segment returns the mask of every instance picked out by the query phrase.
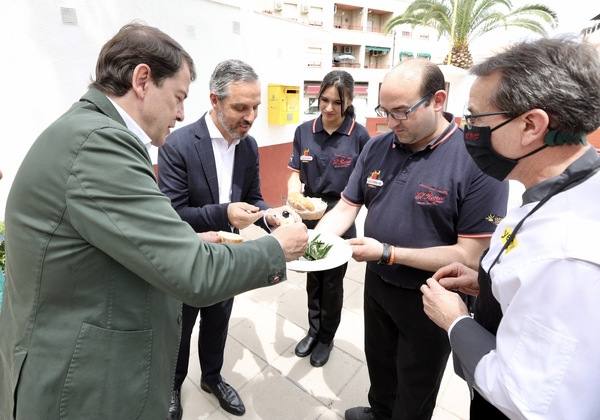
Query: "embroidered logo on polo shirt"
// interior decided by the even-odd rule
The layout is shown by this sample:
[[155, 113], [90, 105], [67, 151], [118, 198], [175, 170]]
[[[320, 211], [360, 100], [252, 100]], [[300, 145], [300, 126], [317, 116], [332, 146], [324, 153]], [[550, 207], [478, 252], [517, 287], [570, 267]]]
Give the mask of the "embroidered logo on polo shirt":
[[346, 155], [335, 155], [335, 156], [331, 161], [331, 165], [335, 168], [346, 168], [351, 166], [352, 162], [352, 156]]
[[419, 184], [420, 190], [415, 193], [415, 200], [418, 205], [435, 206], [442, 204], [446, 199], [448, 195], [448, 191], [443, 189], [437, 188], [424, 184]]
[[[501, 240], [503, 244], [507, 244], [506, 243], [509, 239], [509, 238], [512, 234], [513, 230], [512, 229], [507, 227], [504, 231], [501, 236]], [[516, 234], [512, 241], [507, 247], [505, 251], [506, 254], [510, 251], [517, 247], [519, 244], [517, 240], [516, 239]]]
[[309, 148], [305, 148], [303, 151], [303, 153], [300, 157], [300, 161], [303, 162], [309, 162], [313, 160], [313, 158], [310, 154]]
[[487, 216], [486, 216], [485, 220], [497, 226], [502, 220], [503, 218], [494, 214], [491, 213]]
[[381, 170], [375, 170], [373, 171], [372, 171], [370, 176], [367, 178], [366, 183], [368, 187], [372, 188], [379, 187], [383, 186], [383, 182], [380, 178], [381, 174]]

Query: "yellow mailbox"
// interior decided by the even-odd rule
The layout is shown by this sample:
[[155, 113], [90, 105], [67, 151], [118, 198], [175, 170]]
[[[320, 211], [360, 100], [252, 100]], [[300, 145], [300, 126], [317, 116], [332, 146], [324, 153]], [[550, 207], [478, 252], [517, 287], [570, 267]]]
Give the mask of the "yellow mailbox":
[[297, 124], [299, 120], [300, 96], [299, 93], [299, 86], [293, 86], [270, 84], [268, 86], [268, 123], [274, 125], [278, 125]]

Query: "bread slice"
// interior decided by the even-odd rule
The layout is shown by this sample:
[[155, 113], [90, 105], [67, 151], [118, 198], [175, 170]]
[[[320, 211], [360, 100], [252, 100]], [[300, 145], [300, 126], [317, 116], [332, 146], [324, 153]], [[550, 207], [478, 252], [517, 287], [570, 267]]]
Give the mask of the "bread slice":
[[324, 214], [327, 209], [327, 203], [321, 199], [316, 197], [306, 197], [299, 193], [290, 193], [288, 196], [288, 205], [294, 209], [303, 220], [319, 220]]
[[221, 240], [221, 243], [233, 244], [240, 243], [244, 242], [245, 240], [241, 235], [231, 232], [224, 231], [220, 231], [219, 230], [218, 235]]
[[293, 192], [288, 195], [288, 204], [296, 210], [305, 211], [303, 210], [310, 211], [314, 211], [315, 207], [313, 202], [310, 198], [306, 197], [302, 194], [297, 192]]

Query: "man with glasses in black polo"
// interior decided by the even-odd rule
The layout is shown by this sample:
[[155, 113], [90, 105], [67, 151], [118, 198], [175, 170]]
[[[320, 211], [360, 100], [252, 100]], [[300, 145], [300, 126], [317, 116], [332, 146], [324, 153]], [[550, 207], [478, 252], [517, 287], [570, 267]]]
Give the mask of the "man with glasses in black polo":
[[415, 420], [431, 418], [449, 352], [447, 335], [424, 315], [419, 287], [439, 268], [456, 260], [475, 268], [497, 223], [505, 215], [508, 192], [508, 185], [483, 174], [468, 155], [463, 140], [463, 134], [450, 115], [443, 111], [447, 96], [443, 74], [435, 64], [425, 60], [405, 61], [385, 76], [380, 93], [380, 103], [375, 112], [386, 118], [390, 132], [373, 139], [365, 146], [338, 204], [323, 219], [316, 229], [342, 233], [350, 226], [363, 203], [368, 209], [365, 224], [365, 238], [352, 239], [353, 257], [359, 261], [367, 261], [364, 303], [365, 331], [365, 351], [371, 385], [369, 392], [370, 407], [356, 407], [346, 411], [345, 419], [400, 419]]

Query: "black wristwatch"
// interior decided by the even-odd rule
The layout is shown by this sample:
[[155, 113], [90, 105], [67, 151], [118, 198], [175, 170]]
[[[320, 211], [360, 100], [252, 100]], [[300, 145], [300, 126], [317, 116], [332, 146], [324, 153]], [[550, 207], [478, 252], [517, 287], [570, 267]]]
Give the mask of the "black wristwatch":
[[380, 264], [385, 265], [389, 264], [391, 256], [391, 245], [386, 243], [383, 243], [383, 251], [382, 255], [378, 261], [377, 260], [377, 264]]

